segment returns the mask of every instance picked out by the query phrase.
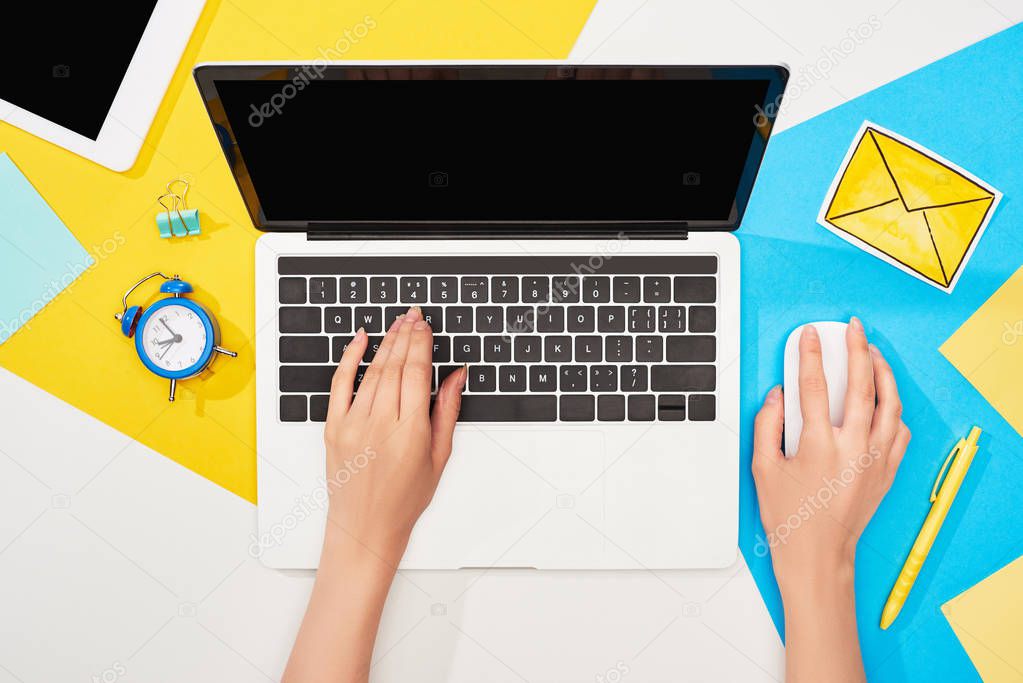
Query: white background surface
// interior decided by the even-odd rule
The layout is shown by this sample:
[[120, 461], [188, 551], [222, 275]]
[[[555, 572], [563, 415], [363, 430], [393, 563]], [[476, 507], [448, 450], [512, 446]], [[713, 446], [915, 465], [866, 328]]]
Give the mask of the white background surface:
[[[259, 681], [279, 678], [311, 584], [310, 573], [283, 573], [263, 568], [246, 550], [256, 521], [254, 507], [0, 369], [0, 681]], [[629, 668], [620, 681], [766, 681], [783, 679], [781, 645], [742, 560], [733, 568], [716, 572], [545, 573], [512, 571], [410, 572], [398, 576], [386, 610], [372, 674], [378, 681], [598, 681], [619, 665]], [[792, 125], [1023, 19], [1023, 7], [1005, 0], [946, 2], [895, 0], [834, 3], [750, 1], [600, 0], [573, 53], [574, 61], [627, 61], [632, 57], [694, 63], [787, 62], [803, 85], [787, 101], [778, 129]], [[848, 32], [868, 24], [871, 34], [849, 50]]]

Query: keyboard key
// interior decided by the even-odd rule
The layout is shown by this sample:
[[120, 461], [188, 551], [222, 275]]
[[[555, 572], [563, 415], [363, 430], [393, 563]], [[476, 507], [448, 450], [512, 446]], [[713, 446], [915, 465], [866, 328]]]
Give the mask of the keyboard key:
[[444, 331], [444, 326], [443, 322], [444, 318], [443, 308], [438, 306], [423, 306], [421, 308], [424, 320], [430, 325], [432, 331], [436, 334]]
[[305, 278], [299, 277], [285, 277], [279, 279], [279, 302], [283, 304], [302, 304], [306, 303], [306, 282]]
[[556, 303], [575, 303], [580, 301], [581, 282], [579, 276], [556, 276], [552, 278], [552, 301]]
[[582, 290], [583, 301], [589, 303], [606, 303], [610, 302], [610, 278], [606, 276], [588, 276], [583, 278]]
[[597, 397], [597, 421], [624, 421], [626, 413], [626, 404], [625, 397], [620, 395], [602, 395]]
[[595, 417], [594, 408], [594, 397], [587, 395], [578, 395], [574, 396], [562, 395], [559, 402], [559, 416], [561, 420], [566, 422], [583, 421], [593, 421]]
[[526, 383], [527, 371], [525, 366], [517, 365], [504, 365], [499, 367], [499, 387], [501, 392], [524, 392], [526, 389]]
[[600, 306], [597, 310], [597, 331], [605, 333], [610, 332], [624, 332], [626, 323], [625, 307], [621, 306]]
[[529, 390], [532, 392], [554, 392], [557, 388], [557, 367], [550, 365], [534, 365], [529, 368]]
[[639, 336], [636, 340], [636, 361], [641, 362], [661, 362], [663, 359], [663, 338], [659, 336]]
[[519, 279], [517, 276], [495, 276], [491, 278], [491, 303], [507, 304], [518, 303]]
[[666, 361], [671, 362], [680, 362], [684, 363], [697, 362], [714, 362], [716, 355], [716, 338], [708, 335], [686, 335], [684, 336], [667, 336], [666, 341]]
[[484, 360], [489, 363], [507, 362], [511, 361], [511, 346], [510, 342], [507, 338], [500, 336], [485, 336], [483, 340]]
[[595, 328], [595, 311], [593, 307], [589, 306], [569, 306], [567, 310], [567, 328], [569, 332], [593, 332]]
[[332, 338], [331, 342], [332, 354], [332, 362], [336, 364], [340, 362], [342, 355], [354, 338], [351, 336], [337, 336]]
[[641, 295], [641, 279], [637, 276], [615, 276], [612, 282], [612, 296], [614, 302], [625, 303], [639, 303]]
[[435, 363], [446, 363], [451, 361], [451, 338], [444, 336], [434, 336], [433, 341], [433, 348], [432, 361]]
[[376, 354], [379, 350], [381, 344], [383, 340], [383, 336], [369, 336], [367, 340], [367, 346], [363, 358], [363, 362], [369, 363], [374, 359]]
[[369, 367], [367, 364], [360, 364], [357, 369], [353, 382], [353, 391], [357, 391], [362, 382]]
[[595, 392], [614, 392], [618, 390], [618, 370], [616, 366], [602, 365], [599, 365], [590, 367], [590, 391]]
[[538, 332], [553, 333], [560, 333], [565, 331], [565, 308], [558, 306], [540, 306], [537, 312], [536, 329]]
[[458, 363], [468, 363], [479, 362], [481, 359], [481, 338], [472, 336], [456, 336], [453, 340], [453, 360]]
[[354, 328], [364, 327], [367, 333], [378, 333], [383, 331], [383, 310], [379, 307], [359, 306], [354, 308]]
[[716, 299], [716, 277], [708, 277], [676, 276], [674, 280], [674, 301], [678, 303], [713, 303]]
[[488, 302], [488, 281], [486, 277], [479, 276], [461, 277], [461, 301], [464, 303], [484, 303]]
[[659, 306], [659, 331], [668, 333], [675, 332], [684, 332], [686, 329], [686, 311], [684, 306]]
[[557, 398], [552, 395], [475, 395], [469, 394], [462, 397], [459, 421], [466, 422], [553, 422], [557, 420]]
[[643, 301], [650, 303], [670, 303], [672, 292], [671, 281], [670, 277], [664, 276], [649, 276], [643, 278]]
[[691, 394], [688, 399], [688, 407], [689, 419], [693, 421], [712, 421], [716, 419], [716, 411], [715, 396], [706, 394]]
[[529, 363], [540, 362], [542, 358], [541, 338], [537, 336], [519, 336], [514, 338], [514, 358], [516, 363]]
[[445, 315], [445, 323], [446, 331], [454, 333], [463, 332], [471, 332], [473, 328], [473, 311], [471, 307], [465, 306], [451, 306], [446, 308]]
[[535, 331], [536, 312], [532, 306], [508, 306], [506, 309], [506, 330], [510, 333], [516, 334], [531, 333]]
[[711, 333], [716, 331], [716, 308], [713, 306], [689, 306], [689, 332]]
[[608, 362], [614, 362], [618, 363], [627, 362], [631, 362], [633, 358], [633, 341], [632, 337], [615, 335], [605, 337], [604, 352], [604, 360]]
[[280, 420], [283, 422], [305, 422], [307, 419], [307, 400], [305, 396], [280, 396]]
[[449, 376], [459, 370], [463, 366], [459, 365], [440, 365], [437, 369], [437, 386], [440, 387], [447, 378]]
[[321, 310], [317, 307], [280, 307], [279, 312], [279, 331], [283, 333], [317, 333], [321, 331]]
[[282, 336], [279, 340], [279, 363], [327, 363], [330, 359], [330, 346], [328, 336]]
[[628, 419], [631, 421], [653, 421], [655, 417], [655, 408], [656, 406], [655, 397], [651, 395], [632, 395], [628, 397]]
[[351, 308], [346, 306], [342, 307], [328, 307], [324, 309], [324, 322], [323, 331], [329, 333], [347, 333], [352, 331], [353, 312]]
[[329, 404], [329, 395], [315, 395], [310, 397], [309, 402], [309, 416], [311, 421], [318, 422], [325, 422], [327, 417]]
[[559, 387], [562, 392], [583, 392], [587, 390], [587, 370], [585, 366], [579, 365], [567, 365], [560, 368], [559, 377]]
[[402, 277], [400, 283], [401, 295], [401, 302], [411, 304], [422, 304], [426, 303], [428, 299], [427, 286], [427, 277], [419, 276], [421, 277]]
[[476, 331], [482, 333], [498, 333], [504, 331], [504, 312], [500, 306], [480, 306], [475, 309]]
[[547, 303], [550, 299], [550, 279], [546, 276], [523, 276], [521, 295], [523, 303]]
[[686, 416], [686, 400], [685, 396], [677, 395], [662, 395], [658, 397], [658, 419], [662, 421], [684, 421]]
[[572, 338], [568, 336], [549, 336], [544, 338], [544, 361], [551, 363], [560, 363], [572, 361]]
[[408, 307], [404, 306], [389, 306], [384, 308], [383, 328], [386, 332], [395, 321], [398, 318], [408, 313]]
[[282, 365], [279, 369], [279, 386], [281, 392], [316, 393], [329, 393], [335, 368], [331, 365]]
[[338, 280], [332, 277], [328, 278], [322, 277], [313, 277], [309, 279], [309, 302], [316, 304], [331, 304], [336, 303], [337, 289]]
[[367, 281], [365, 277], [344, 277], [340, 279], [339, 301], [343, 303], [353, 304], [364, 303], [367, 301]]
[[628, 331], [633, 333], [656, 332], [656, 311], [654, 306], [630, 306], [629, 310]]
[[575, 355], [574, 360], [578, 362], [598, 362], [602, 360], [602, 339], [598, 336], [587, 336], [575, 336]]
[[430, 278], [430, 295], [432, 303], [442, 303], [446, 304], [458, 302], [458, 277], [444, 277], [436, 276]]
[[369, 285], [369, 298], [371, 303], [397, 303], [397, 278], [393, 277], [371, 277]]
[[621, 379], [621, 390], [627, 392], [643, 392], [648, 391], [648, 372], [646, 366], [638, 365], [627, 365], [622, 367], [620, 371]]
[[711, 365], [655, 365], [650, 367], [651, 385], [652, 390], [658, 392], [704, 392], [713, 391], [716, 387], [716, 380], [715, 367]]
[[469, 367], [468, 387], [471, 392], [493, 392], [497, 390], [496, 374], [496, 370], [494, 366], [484, 365], [475, 365]]

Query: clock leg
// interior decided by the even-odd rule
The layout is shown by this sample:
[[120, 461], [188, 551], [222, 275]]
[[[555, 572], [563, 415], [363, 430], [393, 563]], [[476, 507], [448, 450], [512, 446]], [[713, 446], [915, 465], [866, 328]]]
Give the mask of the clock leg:
[[230, 351], [218, 346], [214, 346], [214, 351], [220, 354], [225, 355], [232, 357], [237, 357], [237, 352]]
[[176, 384], [176, 379], [170, 379], [169, 401], [172, 402], [175, 400]]

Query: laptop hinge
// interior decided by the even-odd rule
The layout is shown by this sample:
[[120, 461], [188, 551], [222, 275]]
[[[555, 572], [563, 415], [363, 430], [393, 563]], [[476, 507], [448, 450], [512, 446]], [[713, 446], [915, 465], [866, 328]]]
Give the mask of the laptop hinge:
[[614, 238], [620, 234], [632, 239], [688, 240], [689, 232], [684, 224], [650, 226], [638, 225], [623, 226], [619, 224], [612, 226], [561, 226], [547, 225], [481, 226], [475, 225], [471, 227], [424, 225], [408, 227], [404, 226], [354, 226], [349, 230], [338, 230], [334, 227], [318, 229], [312, 225], [306, 234], [309, 241], [354, 240], [440, 240], [463, 239], [601, 239]]

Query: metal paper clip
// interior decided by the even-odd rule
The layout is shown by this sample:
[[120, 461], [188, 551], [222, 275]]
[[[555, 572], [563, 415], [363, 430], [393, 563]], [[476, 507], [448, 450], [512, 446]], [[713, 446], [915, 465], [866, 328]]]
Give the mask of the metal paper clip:
[[[182, 178], [178, 178], [169, 182], [166, 187], [166, 192], [158, 197], [158, 202], [166, 211], [157, 214], [156, 220], [160, 237], [164, 238], [189, 236], [200, 234], [199, 210], [187, 208], [186, 198], [189, 187], [188, 181]], [[175, 192], [174, 187], [179, 184], [183, 186], [180, 192]]]

